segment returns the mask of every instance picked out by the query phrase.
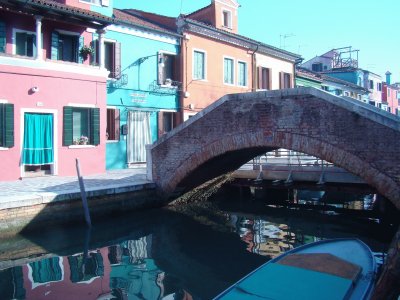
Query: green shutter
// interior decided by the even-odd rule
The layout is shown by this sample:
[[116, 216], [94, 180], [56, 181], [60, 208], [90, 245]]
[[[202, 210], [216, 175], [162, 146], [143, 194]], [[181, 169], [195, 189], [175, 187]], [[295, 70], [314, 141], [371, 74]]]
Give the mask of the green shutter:
[[4, 122], [4, 146], [10, 148], [14, 146], [14, 105], [12, 104], [5, 104], [4, 107], [4, 117], [5, 115]]
[[1, 52], [5, 53], [6, 47], [6, 30], [5, 23], [1, 21], [0, 22], [0, 52]]
[[63, 144], [64, 146], [68, 146], [73, 144], [73, 119], [72, 115], [73, 111], [73, 107], [67, 106], [66, 105], [63, 109]]
[[100, 109], [98, 108], [92, 108], [91, 111], [91, 120], [90, 127], [91, 125], [90, 144], [93, 145], [99, 145], [100, 143]]
[[19, 55], [25, 56], [26, 54], [26, 48], [27, 34], [24, 32], [17, 32], [16, 35], [16, 54]]
[[79, 56], [80, 50], [81, 49], [82, 49], [84, 45], [84, 38], [83, 36], [79, 36], [79, 41], [78, 46], [77, 53], [79, 60], [78, 59], [79, 63], [83, 63], [84, 61], [82, 56], [80, 54]]
[[58, 51], [59, 37], [59, 33], [57, 31], [53, 31], [51, 35], [51, 59], [54, 60], [58, 60]]

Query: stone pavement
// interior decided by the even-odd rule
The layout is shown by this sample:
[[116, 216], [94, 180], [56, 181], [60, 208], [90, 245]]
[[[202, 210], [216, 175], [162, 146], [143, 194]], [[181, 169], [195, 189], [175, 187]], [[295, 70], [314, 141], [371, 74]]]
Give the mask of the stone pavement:
[[[7, 182], [0, 182], [0, 209], [12, 208], [30, 205], [60, 201], [80, 197], [80, 190], [77, 176], [62, 177], [56, 176], [45, 176], [41, 177], [25, 178], [21, 180]], [[151, 182], [146, 179], [146, 168], [134, 168], [128, 169], [107, 171], [105, 174], [86, 176], [82, 174], [86, 192], [88, 197], [128, 192], [145, 188], [151, 188], [156, 186]]]

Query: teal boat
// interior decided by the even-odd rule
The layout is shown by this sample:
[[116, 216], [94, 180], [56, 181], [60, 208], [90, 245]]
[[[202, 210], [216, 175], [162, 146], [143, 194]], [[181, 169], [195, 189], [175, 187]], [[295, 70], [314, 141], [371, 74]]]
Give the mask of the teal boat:
[[252, 272], [213, 299], [245, 300], [249, 299], [298, 300], [302, 299], [313, 300], [330, 300], [347, 299], [355, 300], [370, 299], [373, 289], [376, 271], [376, 263], [373, 255], [368, 246], [358, 239], [334, 239], [330, 240], [324, 240], [304, 245], [291, 250], [269, 261]]

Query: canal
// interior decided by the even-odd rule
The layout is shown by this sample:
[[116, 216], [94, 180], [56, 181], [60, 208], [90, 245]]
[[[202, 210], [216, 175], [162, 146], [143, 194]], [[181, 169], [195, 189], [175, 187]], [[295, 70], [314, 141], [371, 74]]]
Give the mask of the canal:
[[136, 212], [94, 220], [93, 229], [87, 230], [82, 224], [71, 224], [67, 226], [48, 226], [39, 232], [24, 232], [16, 237], [0, 240], [0, 299], [200, 299], [211, 299], [250, 271], [272, 258], [294, 247], [322, 239], [345, 237], [357, 237], [370, 246], [379, 264], [384, 262], [388, 246], [397, 226], [389, 221], [383, 222], [374, 216], [373, 205], [378, 196], [367, 187], [347, 189], [342, 187], [317, 189], [304, 186], [288, 187], [272, 185], [261, 187], [232, 183], [206, 201], [198, 201], [166, 208]]

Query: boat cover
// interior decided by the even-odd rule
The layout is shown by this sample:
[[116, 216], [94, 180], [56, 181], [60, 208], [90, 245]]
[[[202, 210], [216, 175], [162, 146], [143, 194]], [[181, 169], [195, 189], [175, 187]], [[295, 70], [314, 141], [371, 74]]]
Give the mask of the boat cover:
[[231, 290], [221, 297], [230, 300], [240, 299], [244, 300], [251, 299], [300, 300], [298, 299], [317, 300], [323, 299], [328, 300], [347, 299], [351, 293], [352, 287], [352, 280], [347, 279], [325, 273], [274, 263], [270, 263], [259, 269], [239, 283]]

